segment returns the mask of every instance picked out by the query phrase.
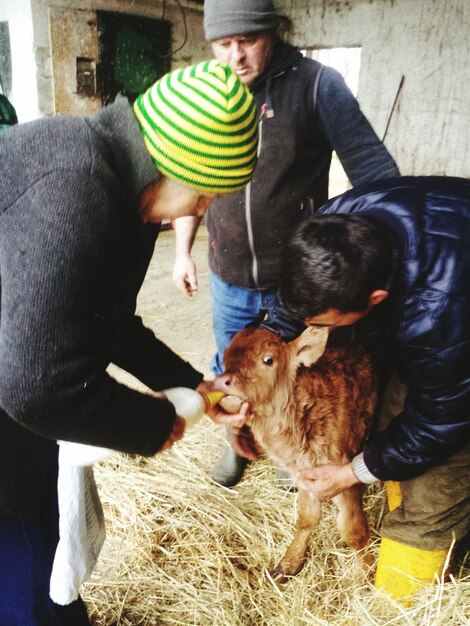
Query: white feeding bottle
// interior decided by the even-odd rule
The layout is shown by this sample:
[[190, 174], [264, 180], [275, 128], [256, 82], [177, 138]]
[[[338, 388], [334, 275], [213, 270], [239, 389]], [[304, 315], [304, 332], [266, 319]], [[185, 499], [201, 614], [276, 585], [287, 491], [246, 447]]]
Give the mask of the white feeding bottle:
[[163, 392], [170, 402], [174, 405], [176, 413], [186, 420], [188, 428], [193, 426], [212, 408], [227, 394], [215, 391], [211, 392], [200, 392], [189, 388], [181, 387], [176, 387], [164, 390]]

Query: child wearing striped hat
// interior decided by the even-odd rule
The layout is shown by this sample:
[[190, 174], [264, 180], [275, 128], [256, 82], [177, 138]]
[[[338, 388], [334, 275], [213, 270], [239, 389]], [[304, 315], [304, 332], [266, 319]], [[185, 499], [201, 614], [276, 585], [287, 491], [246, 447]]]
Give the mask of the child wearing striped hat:
[[[2, 219], [0, 290], [0, 623], [12, 626], [89, 625], [81, 598], [61, 608], [49, 599], [49, 579], [58, 537], [57, 490], [57, 440], [70, 441], [147, 456], [153, 455], [179, 438], [186, 424], [160, 390], [178, 386], [207, 391], [211, 384], [197, 371], [156, 338], [135, 314], [136, 299], [150, 262], [161, 220], [186, 215], [203, 215], [212, 197], [241, 188], [250, 180], [257, 160], [257, 111], [251, 95], [228, 66], [212, 61], [169, 73], [138, 98], [133, 106], [123, 96], [93, 117], [49, 117], [0, 132], [0, 212]], [[135, 376], [156, 393], [142, 394], [119, 383], [106, 374], [111, 361]], [[238, 420], [223, 415], [220, 408], [210, 411], [214, 420]]]

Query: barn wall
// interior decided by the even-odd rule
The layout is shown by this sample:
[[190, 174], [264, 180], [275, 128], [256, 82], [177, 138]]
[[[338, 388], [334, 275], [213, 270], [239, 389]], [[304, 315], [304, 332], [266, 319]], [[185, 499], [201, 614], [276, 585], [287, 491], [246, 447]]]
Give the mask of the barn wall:
[[[39, 108], [41, 115], [50, 115], [54, 113], [53, 81], [52, 82], [49, 24], [49, 7], [53, 6], [73, 9], [80, 9], [86, 17], [88, 11], [102, 10], [111, 11], [168, 20], [172, 23], [172, 33], [174, 54], [172, 58], [172, 68], [179, 67], [208, 56], [209, 52], [204, 41], [202, 26], [201, 10], [195, 5], [190, 5], [182, 0], [181, 4], [184, 8], [184, 19], [179, 5], [174, 1], [163, 2], [159, 0], [148, 1], [140, 0], [53, 0], [32, 0], [34, 27], [34, 39], [36, 54], [40, 61], [38, 65]], [[90, 103], [90, 110], [94, 109], [93, 103]]]
[[[210, 49], [204, 41], [201, 10], [197, 4], [181, 0], [179, 3], [173, 0], [94, 0], [1, 0], [0, 5], [0, 20], [8, 21], [12, 43], [13, 71], [13, 87], [11, 98], [17, 109], [20, 122], [54, 114], [53, 65], [51, 55], [50, 8], [74, 8], [82, 18], [77, 18], [75, 43], [80, 40], [79, 33], [86, 32], [90, 11], [104, 10], [169, 20], [172, 24], [173, 49], [172, 68], [176, 68], [210, 57]], [[89, 113], [96, 108], [96, 104], [90, 100]], [[74, 35], [73, 31], [67, 26], [68, 35]], [[83, 112], [87, 112], [86, 103], [83, 103]], [[89, 42], [85, 42], [85, 48], [89, 50]], [[181, 9], [181, 5], [184, 9], [184, 20]]]
[[[385, 142], [404, 174], [440, 174], [470, 176], [470, 63], [470, 0], [321, 0], [275, 0], [278, 9], [292, 19], [292, 29], [288, 37], [296, 46], [362, 46], [358, 101], [379, 136], [383, 136], [402, 76], [404, 81], [389, 127]], [[178, 50], [185, 38], [184, 23], [177, 0], [80, 0], [4, 0], [0, 5], [0, 20], [9, 20], [12, 53], [13, 83], [11, 97], [21, 121], [54, 113], [54, 106], [50, 35], [49, 10], [50, 6], [80, 9], [85, 13], [99, 9], [161, 18], [165, 7], [165, 19], [172, 21], [173, 49]], [[195, 3], [181, 0], [185, 13], [187, 28], [186, 44], [173, 55], [172, 68], [210, 57], [210, 49], [204, 41], [201, 10]]]
[[289, 15], [292, 21], [291, 42], [299, 46], [362, 46], [361, 67], [358, 96], [360, 106], [382, 138], [402, 75], [404, 80], [395, 111], [391, 120], [385, 143], [397, 161], [403, 174], [443, 174], [470, 177], [470, 34], [470, 1], [464, 0], [275, 0], [279, 11]]
[[[82, 94], [77, 88], [76, 57], [86, 57], [94, 60], [98, 59], [98, 37], [96, 12], [57, 7], [50, 7], [49, 13], [54, 109], [54, 113], [67, 114], [88, 114], [98, 111], [101, 107], [101, 99], [98, 94]], [[96, 63], [94, 63], [94, 70], [96, 75]]]

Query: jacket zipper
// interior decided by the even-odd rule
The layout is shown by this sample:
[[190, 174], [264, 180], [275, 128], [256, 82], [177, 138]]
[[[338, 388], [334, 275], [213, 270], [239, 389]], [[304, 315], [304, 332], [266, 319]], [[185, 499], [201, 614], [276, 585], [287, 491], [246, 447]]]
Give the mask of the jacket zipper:
[[[254, 242], [254, 237], [252, 220], [251, 215], [251, 180], [245, 188], [245, 215], [247, 227], [248, 239], [250, 249], [252, 256], [252, 276], [255, 287], [259, 290], [258, 262]], [[259, 125], [259, 138], [257, 156], [259, 157], [261, 150], [262, 138], [263, 122], [261, 118]]]
[[[251, 189], [252, 185], [250, 180], [245, 189], [245, 217], [247, 226], [248, 240], [249, 245], [252, 256], [252, 277], [256, 289], [260, 289], [259, 282], [258, 262], [255, 247], [252, 219], [251, 202]], [[261, 151], [263, 134], [263, 117], [267, 112], [264, 110], [260, 119], [259, 126], [259, 139], [257, 155], [259, 157]], [[287, 70], [283, 69], [271, 77], [271, 80], [276, 78], [284, 74]]]

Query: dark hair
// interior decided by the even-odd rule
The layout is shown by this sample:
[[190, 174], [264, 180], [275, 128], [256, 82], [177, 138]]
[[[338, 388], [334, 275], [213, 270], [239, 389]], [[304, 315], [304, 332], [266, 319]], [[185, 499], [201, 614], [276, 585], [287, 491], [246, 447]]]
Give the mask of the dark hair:
[[333, 308], [343, 312], [362, 311], [367, 308], [370, 294], [376, 289], [387, 289], [393, 265], [393, 245], [381, 226], [368, 219], [354, 215], [316, 215], [300, 225], [289, 240], [284, 250], [281, 263], [280, 297], [283, 304], [293, 315], [302, 319], [315, 316]]

